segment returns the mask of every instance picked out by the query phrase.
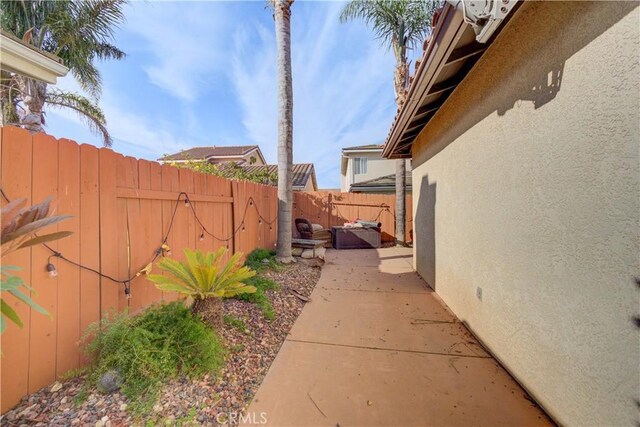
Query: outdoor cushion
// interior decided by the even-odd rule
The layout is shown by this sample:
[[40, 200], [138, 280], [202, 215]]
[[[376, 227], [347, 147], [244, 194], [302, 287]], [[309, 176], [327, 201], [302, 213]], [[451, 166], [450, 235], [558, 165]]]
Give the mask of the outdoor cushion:
[[324, 229], [324, 227], [322, 225], [318, 224], [312, 224], [312, 231], [319, 231]]

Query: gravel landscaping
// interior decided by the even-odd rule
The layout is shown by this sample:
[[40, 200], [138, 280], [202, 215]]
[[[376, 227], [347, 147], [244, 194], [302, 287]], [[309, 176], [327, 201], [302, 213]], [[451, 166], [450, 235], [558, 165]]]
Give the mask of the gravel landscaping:
[[23, 399], [20, 404], [1, 418], [1, 426], [97, 426], [162, 425], [205, 425], [234, 424], [233, 419], [247, 407], [304, 305], [303, 299], [309, 297], [320, 276], [318, 260], [300, 261], [280, 269], [262, 271], [261, 275], [272, 279], [280, 285], [279, 289], [265, 291], [276, 313], [274, 320], [267, 320], [259, 306], [249, 302], [233, 299], [223, 301], [225, 324], [218, 332], [223, 338], [229, 353], [222, 369], [216, 377], [208, 376], [195, 380], [184, 378], [172, 381], [165, 387], [161, 397], [149, 414], [140, 419], [134, 417], [127, 411], [128, 401], [119, 391], [108, 395], [93, 390], [79, 406], [74, 403], [83, 386], [83, 377], [75, 378], [55, 383]]

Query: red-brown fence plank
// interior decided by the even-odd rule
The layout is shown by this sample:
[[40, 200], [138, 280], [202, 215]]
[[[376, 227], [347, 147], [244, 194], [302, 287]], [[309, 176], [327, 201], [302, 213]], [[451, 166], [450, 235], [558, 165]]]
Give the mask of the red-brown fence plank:
[[[57, 354], [56, 377], [68, 371], [79, 367], [80, 357], [78, 342], [81, 336], [80, 323], [80, 271], [77, 267], [66, 262], [57, 262], [58, 274], [58, 312], [56, 320], [57, 336], [56, 350]], [[61, 239], [58, 243], [59, 251], [71, 260], [80, 260], [80, 148], [75, 142], [62, 138], [58, 143], [59, 162], [63, 163], [58, 168], [58, 212], [73, 216], [59, 225], [59, 229], [74, 232], [71, 236]]]
[[[79, 260], [81, 264], [100, 272], [100, 214], [99, 205], [100, 201], [99, 192], [99, 167], [98, 150], [92, 145], [82, 144], [80, 148], [80, 243], [81, 250]], [[86, 331], [87, 327], [100, 319], [100, 277], [93, 272], [86, 270], [80, 270], [80, 330], [83, 335]], [[81, 353], [81, 364], [88, 363], [88, 358]]]
[[[2, 348], [3, 354], [0, 358], [1, 374], [0, 402], [3, 413], [19, 402], [20, 398], [28, 393], [30, 319], [31, 311], [28, 306], [10, 295], [3, 295], [3, 300], [9, 304], [16, 312], [24, 324], [23, 329], [10, 322], [2, 336]], [[27, 131], [13, 127], [4, 127], [0, 136], [2, 144], [0, 152], [2, 153], [0, 174], [3, 192], [13, 200], [23, 198], [27, 199], [27, 205], [31, 204], [32, 143], [32, 137]], [[27, 284], [31, 284], [31, 249], [24, 249], [7, 255], [3, 255], [2, 264], [22, 267], [21, 271], [16, 272]], [[7, 202], [2, 198], [2, 206]], [[39, 297], [35, 300], [40, 302]]]
[[[118, 157], [122, 157], [109, 149], [103, 148], [99, 150], [100, 226], [100, 248], [101, 272], [115, 279], [120, 281], [118, 262], [118, 231], [121, 227], [118, 222], [118, 210], [116, 194], [116, 170]], [[102, 277], [100, 281], [101, 295], [101, 316], [105, 316], [112, 310], [118, 310], [118, 296], [122, 289], [122, 285]]]
[[[180, 260], [184, 258], [182, 254], [182, 249], [184, 246], [185, 236], [184, 236], [186, 225], [185, 221], [187, 208], [184, 202], [184, 197], [182, 197], [177, 205], [175, 200], [170, 202], [172, 216], [175, 208], [175, 214], [171, 231], [171, 237], [168, 241], [168, 244], [171, 249], [171, 255], [167, 255]], [[174, 167], [167, 168], [169, 180], [170, 190], [177, 193], [181, 191], [180, 186], [179, 170]], [[180, 297], [175, 293], [164, 293], [164, 299], [168, 301], [175, 301]], [[163, 175], [165, 170], [163, 168]]]
[[[55, 380], [56, 368], [56, 349], [57, 339], [56, 320], [58, 313], [58, 278], [49, 276], [46, 270], [47, 260], [52, 253], [40, 244], [32, 247], [31, 274], [31, 285], [38, 296], [36, 300], [42, 307], [48, 311], [49, 316], [43, 316], [36, 312], [32, 313], [30, 325], [29, 380], [29, 392], [34, 392]], [[33, 136], [33, 164], [38, 166], [32, 169], [32, 200], [37, 203], [53, 195], [53, 205], [56, 209], [58, 202], [58, 142], [51, 136], [40, 133]], [[39, 234], [45, 234], [57, 231], [59, 226], [53, 225], [41, 230]], [[50, 242], [49, 246], [54, 250], [58, 250], [58, 242]], [[52, 258], [52, 263], [58, 267], [62, 261]]]
[[[144, 220], [149, 226], [149, 239], [146, 251], [147, 255], [150, 260], [161, 245], [163, 234], [163, 215], [162, 202], [158, 200], [149, 200], [148, 214], [147, 218], [143, 216]], [[154, 190], [162, 190], [162, 180], [161, 165], [156, 162], [149, 162], [149, 189]], [[151, 302], [158, 302], [162, 300], [162, 292], [152, 284], [148, 282], [148, 294]], [[155, 264], [154, 262], [153, 274], [158, 274], [160, 271]], [[141, 178], [141, 186], [144, 184]]]

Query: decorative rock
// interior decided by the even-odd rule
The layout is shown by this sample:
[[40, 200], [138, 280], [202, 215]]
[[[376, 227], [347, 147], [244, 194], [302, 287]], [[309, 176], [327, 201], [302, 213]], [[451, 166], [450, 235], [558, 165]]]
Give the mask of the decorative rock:
[[292, 248], [292, 256], [301, 256], [304, 250], [303, 248]]
[[316, 257], [325, 260], [326, 248], [322, 247], [317, 249], [316, 250]]
[[262, 263], [265, 264], [269, 264], [269, 259], [266, 258], [262, 260]]
[[103, 375], [98, 382], [97, 386], [98, 390], [104, 393], [110, 393], [114, 392], [120, 388], [121, 378], [119, 373], [115, 370], [110, 370]]
[[128, 405], [126, 403], [122, 403], [124, 404], [121, 404], [119, 409], [120, 409], [121, 412], [125, 412], [127, 409]]
[[56, 381], [52, 386], [50, 390], [51, 393], [54, 393], [62, 389], [62, 385], [60, 382]]
[[301, 258], [306, 259], [310, 259], [314, 258], [314, 252], [316, 258], [324, 259], [326, 251], [327, 250], [323, 247], [314, 250], [312, 249], [304, 249], [301, 255]]

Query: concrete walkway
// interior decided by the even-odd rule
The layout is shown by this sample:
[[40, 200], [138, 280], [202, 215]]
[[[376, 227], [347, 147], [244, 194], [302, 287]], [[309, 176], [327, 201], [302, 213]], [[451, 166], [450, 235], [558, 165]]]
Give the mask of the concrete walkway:
[[390, 249], [328, 251], [319, 283], [277, 356], [248, 411], [258, 421], [263, 411], [269, 426], [384, 426], [549, 425], [547, 417], [528, 400], [523, 390], [483, 349], [411, 268], [411, 249]]

